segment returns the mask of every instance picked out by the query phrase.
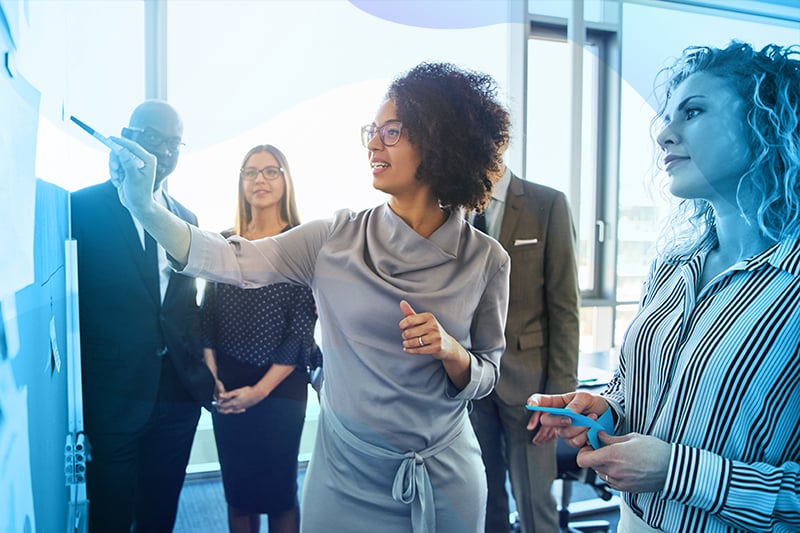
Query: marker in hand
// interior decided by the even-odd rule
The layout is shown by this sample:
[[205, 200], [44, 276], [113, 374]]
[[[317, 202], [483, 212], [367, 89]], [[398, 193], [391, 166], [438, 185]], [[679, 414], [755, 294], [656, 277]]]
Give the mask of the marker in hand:
[[89, 126], [75, 117], [70, 115], [70, 120], [71, 120], [84, 130], [113, 151], [116, 152], [124, 151], [132, 160], [135, 164], [137, 168], [141, 169], [145, 166], [145, 162], [125, 148], [116, 143], [99, 133]]

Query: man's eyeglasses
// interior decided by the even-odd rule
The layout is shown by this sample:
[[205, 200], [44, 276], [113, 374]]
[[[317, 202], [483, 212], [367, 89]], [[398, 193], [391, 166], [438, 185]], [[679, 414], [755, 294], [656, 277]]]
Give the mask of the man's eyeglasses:
[[398, 143], [402, 134], [403, 126], [402, 122], [398, 120], [390, 120], [379, 127], [373, 123], [373, 124], [366, 125], [361, 128], [361, 140], [364, 147], [367, 148], [372, 139], [378, 134], [380, 139], [384, 146], [392, 146]]
[[268, 166], [261, 169], [258, 169], [254, 167], [245, 167], [240, 170], [240, 178], [244, 181], [253, 181], [257, 179], [259, 173], [263, 174], [264, 178], [269, 181], [275, 180], [283, 175], [284, 169], [280, 167], [272, 166]]
[[146, 149], [155, 150], [165, 145], [170, 152], [175, 153], [181, 149], [185, 145], [179, 137], [166, 138], [156, 131], [150, 128], [127, 127], [123, 129], [123, 136], [133, 138], [132, 132], [135, 136], [134, 140]]

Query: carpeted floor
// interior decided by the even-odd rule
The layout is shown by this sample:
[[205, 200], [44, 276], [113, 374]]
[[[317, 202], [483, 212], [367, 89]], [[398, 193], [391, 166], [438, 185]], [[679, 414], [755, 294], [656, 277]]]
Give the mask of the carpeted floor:
[[[197, 479], [187, 479], [181, 494], [176, 525], [172, 533], [201, 533], [224, 533], [228, 531], [225, 499], [221, 479], [217, 476], [216, 478], [204, 477]], [[262, 517], [262, 528], [266, 532], [265, 517]]]
[[[211, 474], [193, 474], [187, 478], [180, 499], [177, 521], [173, 533], [227, 533], [227, 510], [221, 480], [218, 473]], [[606, 504], [596, 499], [596, 493], [588, 486], [580, 483], [572, 483], [572, 495], [570, 508], [576, 512], [575, 521], [604, 520], [610, 523], [612, 533], [616, 531], [618, 516], [618, 510], [605, 508], [593, 512], [592, 508], [597, 504]], [[261, 517], [262, 532], [268, 532], [266, 515]], [[299, 473], [299, 488], [302, 489], [304, 470]]]
[[[228, 533], [227, 510], [222, 482], [219, 472], [205, 474], [191, 474], [187, 476], [180, 498], [177, 518], [173, 533]], [[298, 500], [299, 500], [305, 471], [301, 469], [298, 475]], [[261, 532], [268, 532], [267, 515], [261, 515]]]

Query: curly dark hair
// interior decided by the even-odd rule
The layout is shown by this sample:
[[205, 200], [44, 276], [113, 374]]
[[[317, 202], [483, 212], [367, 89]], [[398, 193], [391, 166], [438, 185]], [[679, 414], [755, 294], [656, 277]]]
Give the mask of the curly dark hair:
[[448, 63], [422, 63], [393, 80], [385, 97], [394, 101], [398, 116], [408, 134], [409, 141], [419, 150], [421, 161], [415, 178], [431, 185], [433, 191], [442, 206], [453, 208], [482, 209], [490, 196], [492, 185], [488, 176], [503, 169], [502, 152], [509, 139], [510, 118], [508, 112], [497, 100], [497, 83], [487, 74], [462, 69]]
[[[725, 79], [744, 101], [753, 157], [749, 168], [741, 178], [738, 191], [740, 208], [744, 215], [742, 196], [758, 206], [757, 211], [746, 215], [761, 230], [762, 234], [777, 241], [800, 236], [800, 47], [794, 45], [786, 47], [770, 44], [757, 51], [749, 43], [733, 40], [724, 48], [697, 46], [688, 47], [673, 65], [662, 70], [657, 78], [663, 80], [665, 97], [654, 121], [663, 116], [667, 103], [677, 87], [692, 74], [703, 72]], [[707, 201], [694, 199], [682, 201], [669, 226], [677, 238], [673, 250], [683, 252], [692, 252], [709, 240], [716, 240], [715, 212]]]

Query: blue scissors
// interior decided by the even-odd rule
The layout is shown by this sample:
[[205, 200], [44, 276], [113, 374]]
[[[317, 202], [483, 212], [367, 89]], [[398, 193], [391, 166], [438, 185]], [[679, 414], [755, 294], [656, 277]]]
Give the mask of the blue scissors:
[[613, 416], [609, 407], [596, 421], [584, 415], [575, 413], [575, 412], [566, 408], [561, 408], [525, 405], [528, 410], [545, 412], [551, 414], [559, 416], [566, 416], [572, 419], [572, 424], [576, 426], [588, 427], [588, 437], [591, 444], [594, 449], [600, 449], [603, 445], [599, 439], [598, 435], [599, 431], [604, 431], [614, 437], [613, 427], [614, 428]]

